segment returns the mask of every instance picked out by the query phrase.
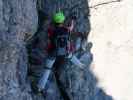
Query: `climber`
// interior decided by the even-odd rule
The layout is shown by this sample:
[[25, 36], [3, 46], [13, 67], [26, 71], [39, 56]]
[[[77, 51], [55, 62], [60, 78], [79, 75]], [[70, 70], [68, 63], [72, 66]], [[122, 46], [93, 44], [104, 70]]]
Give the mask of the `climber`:
[[49, 56], [48, 57], [45, 62], [45, 64], [44, 71], [41, 72], [43, 72], [41, 77], [37, 85], [39, 91], [43, 91], [45, 88], [45, 86], [47, 82], [49, 76], [54, 63], [55, 63], [56, 59], [60, 58], [62, 59], [66, 58], [70, 60], [73, 64], [80, 67], [81, 68], [85, 67], [83, 66], [85, 65], [81, 63], [80, 60], [78, 60], [76, 56], [72, 54], [72, 53], [74, 49], [70, 41], [70, 34], [74, 27], [74, 19], [71, 20], [71, 22], [70, 26], [66, 27], [67, 26], [64, 26], [65, 17], [63, 13], [64, 12], [59, 12], [54, 15], [53, 20], [54, 25], [49, 27], [48, 30], [48, 46], [47, 51]]

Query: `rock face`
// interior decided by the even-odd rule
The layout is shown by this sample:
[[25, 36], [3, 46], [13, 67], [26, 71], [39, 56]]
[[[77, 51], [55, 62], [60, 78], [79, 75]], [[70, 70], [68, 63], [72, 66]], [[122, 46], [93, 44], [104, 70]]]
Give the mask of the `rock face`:
[[28, 86], [26, 85], [27, 67], [27, 55], [26, 50], [24, 44], [24, 39], [27, 34], [29, 35], [33, 35], [37, 28], [37, 21], [38, 19], [36, 7], [36, 2], [31, 0], [0, 0], [0, 100], [31, 100], [31, 96], [28, 93], [25, 86]]
[[[59, 67], [56, 69], [57, 73], [52, 73], [47, 84], [45, 92], [45, 95], [41, 96], [34, 95], [33, 99], [36, 100], [86, 100], [113, 100], [111, 96], [106, 95], [106, 93], [101, 89], [100, 89], [96, 86], [97, 82], [96, 78], [93, 74], [90, 69], [91, 63], [93, 59], [93, 56], [91, 52], [89, 47], [86, 47], [84, 51], [83, 50], [75, 52], [75, 54], [80, 60], [82, 62], [86, 65], [83, 69], [79, 68], [76, 66], [72, 65], [72, 63], [68, 61], [67, 61], [63, 64], [58, 64], [54, 66]], [[30, 54], [37, 59], [35, 61], [38, 59], [43, 59], [47, 56], [47, 53], [43, 51], [46, 47], [47, 33], [47, 29], [49, 25], [51, 22], [52, 17], [54, 13], [60, 10], [64, 12], [67, 17], [67, 19], [66, 24], [69, 20], [73, 14], [77, 17], [77, 18], [75, 22], [75, 27], [74, 32], [81, 32], [85, 38], [86, 39], [88, 34], [90, 30], [90, 25], [88, 17], [89, 13], [88, 5], [88, 1], [86, 0], [73, 0], [69, 1], [67, 0], [61, 1], [57, 0], [53, 1], [47, 0], [40, 0], [38, 1], [39, 19], [39, 29], [37, 33], [33, 39], [32, 39], [31, 43], [28, 47], [33, 53]], [[40, 69], [42, 69], [43, 64], [38, 65], [32, 64], [34, 65], [30, 65], [29, 69], [32, 70], [29, 72], [33, 71], [32, 74], [40, 71], [36, 71]], [[38, 64], [42, 61], [39, 60]], [[39, 56], [36, 55], [41, 55]]]
[[71, 18], [73, 14], [77, 16], [76, 24], [75, 29], [76, 32], [89, 33], [90, 29], [90, 24], [88, 18], [89, 14], [88, 1], [86, 0], [78, 0], [80, 1], [74, 0], [69, 0], [71, 1], [63, 0], [64, 1], [56, 0], [38, 0], [38, 6], [39, 10], [43, 12], [51, 22], [52, 16], [52, 15], [56, 12], [60, 10], [64, 12], [68, 20], [70, 19], [70, 16]]
[[[44, 67], [43, 62], [48, 54], [45, 52], [47, 37], [47, 28], [51, 21], [53, 14], [60, 9], [63, 10], [67, 18], [66, 25], [69, 21], [69, 18], [73, 15], [77, 16], [74, 32], [83, 33], [85, 41], [90, 30], [90, 25], [88, 17], [89, 13], [88, 4], [88, 0], [70, 0], [72, 1], [65, 0], [61, 1], [57, 0], [38, 0], [36, 3], [36, 0], [0, 0], [0, 47], [0, 100], [112, 100], [112, 97], [108, 96], [103, 90], [96, 87], [97, 81], [90, 69], [90, 66], [93, 59], [93, 56], [88, 45], [84, 50], [75, 52], [75, 54], [85, 65], [83, 70], [71, 64], [71, 62], [67, 61], [63, 64], [62, 64], [56, 69], [57, 73], [53, 73], [52, 72], [47, 84], [47, 88], [45, 94], [41, 95], [35, 94], [33, 90], [31, 90], [30, 85], [33, 85], [28, 83], [26, 79], [28, 78], [27, 73], [27, 67], [29, 73], [32, 73]], [[30, 63], [33, 56], [37, 56], [40, 62], [29, 64], [28, 60]], [[27, 55], [27, 52], [25, 45], [25, 40], [28, 48], [31, 52]], [[34, 36], [30, 41], [29, 38], [29, 37]], [[31, 56], [31, 58], [28, 59], [28, 55]], [[39, 19], [39, 26], [38, 23], [38, 17]], [[38, 51], [34, 51], [35, 48]], [[35, 31], [37, 33], [34, 35]], [[38, 15], [37, 13], [38, 10]], [[33, 80], [28, 80], [31, 81]]]

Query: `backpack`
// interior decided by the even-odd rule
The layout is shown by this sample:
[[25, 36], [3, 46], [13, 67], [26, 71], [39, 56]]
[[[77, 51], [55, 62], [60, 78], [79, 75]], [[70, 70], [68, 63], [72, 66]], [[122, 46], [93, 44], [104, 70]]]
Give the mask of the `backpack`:
[[59, 56], [67, 56], [69, 52], [68, 48], [69, 50], [70, 41], [70, 37], [69, 39], [70, 35], [70, 34], [66, 28], [62, 27], [58, 27], [54, 30], [55, 38], [54, 37], [55, 41], [54, 39], [56, 50], [56, 55]]

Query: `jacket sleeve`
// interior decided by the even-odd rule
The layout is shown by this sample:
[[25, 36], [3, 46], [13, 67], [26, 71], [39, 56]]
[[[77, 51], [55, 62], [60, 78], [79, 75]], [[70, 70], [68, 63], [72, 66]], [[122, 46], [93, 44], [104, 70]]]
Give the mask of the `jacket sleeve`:
[[48, 37], [49, 39], [53, 37], [54, 34], [53, 29], [54, 28], [50, 27], [48, 29]]
[[47, 52], [50, 52], [54, 47], [54, 45], [52, 43], [52, 39], [54, 35], [53, 29], [50, 27], [48, 29], [48, 36], [47, 47], [46, 51], [47, 49]]

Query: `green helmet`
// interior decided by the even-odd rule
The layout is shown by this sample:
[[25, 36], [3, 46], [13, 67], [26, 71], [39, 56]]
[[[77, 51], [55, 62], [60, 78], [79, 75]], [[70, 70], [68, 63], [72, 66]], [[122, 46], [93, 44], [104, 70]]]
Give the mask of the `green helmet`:
[[53, 18], [53, 21], [56, 23], [60, 23], [58, 24], [63, 23], [64, 23], [65, 17], [63, 13], [64, 12], [59, 12], [55, 14]]

